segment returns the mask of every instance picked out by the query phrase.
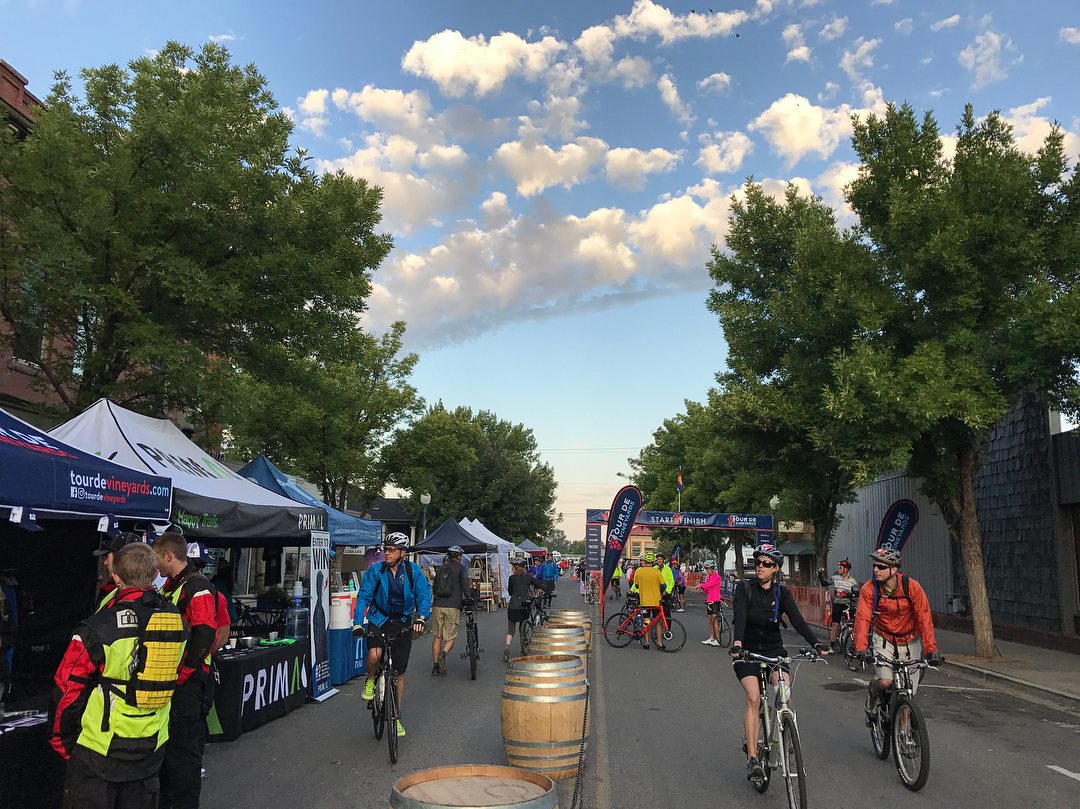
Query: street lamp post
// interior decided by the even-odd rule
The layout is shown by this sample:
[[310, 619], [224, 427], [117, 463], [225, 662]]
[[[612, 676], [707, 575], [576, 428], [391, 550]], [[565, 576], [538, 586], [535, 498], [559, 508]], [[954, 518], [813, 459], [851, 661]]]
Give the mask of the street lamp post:
[[420, 501], [423, 507], [422, 518], [422, 529], [423, 539], [426, 540], [427, 534], [426, 524], [427, 514], [427, 508], [431, 501], [431, 495], [427, 492], [420, 495]]
[[779, 507], [781, 501], [778, 495], [775, 494], [770, 498], [769, 505], [774, 524], [773, 533], [773, 544], [774, 548], [779, 548], [779, 527], [776, 513]]

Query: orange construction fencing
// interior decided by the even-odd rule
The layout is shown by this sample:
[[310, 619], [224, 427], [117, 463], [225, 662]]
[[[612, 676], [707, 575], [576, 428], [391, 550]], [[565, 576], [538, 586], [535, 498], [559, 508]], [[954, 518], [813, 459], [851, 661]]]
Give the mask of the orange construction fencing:
[[784, 585], [791, 592], [802, 615], [809, 625], [827, 626], [831, 616], [828, 607], [827, 589], [823, 588], [797, 585]]

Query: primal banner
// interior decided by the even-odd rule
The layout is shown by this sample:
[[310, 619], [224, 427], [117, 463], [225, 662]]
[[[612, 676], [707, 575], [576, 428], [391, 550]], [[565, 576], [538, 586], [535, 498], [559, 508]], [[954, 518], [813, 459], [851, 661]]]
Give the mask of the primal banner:
[[628, 539], [642, 504], [642, 494], [635, 486], [626, 486], [618, 492], [608, 513], [607, 528], [601, 593], [605, 592]]
[[331, 684], [328, 639], [330, 594], [329, 589], [330, 545], [329, 532], [313, 531], [311, 535], [311, 562], [310, 583], [311, 587], [310, 608], [311, 677], [312, 695], [315, 700], [321, 701], [336, 693]]
[[[773, 517], [768, 515], [721, 513], [668, 512], [658, 511], [640, 511], [636, 517], [636, 524], [659, 528], [683, 528], [720, 530], [773, 531]], [[586, 523], [600, 525], [608, 523], [613, 512], [600, 509], [588, 509]]]
[[585, 568], [591, 571], [599, 571], [602, 567], [602, 556], [601, 527], [597, 525], [586, 526], [585, 541]]
[[889, 548], [900, 552], [911, 535], [919, 517], [918, 506], [911, 500], [904, 499], [895, 502], [887, 511], [880, 526], [876, 548]]

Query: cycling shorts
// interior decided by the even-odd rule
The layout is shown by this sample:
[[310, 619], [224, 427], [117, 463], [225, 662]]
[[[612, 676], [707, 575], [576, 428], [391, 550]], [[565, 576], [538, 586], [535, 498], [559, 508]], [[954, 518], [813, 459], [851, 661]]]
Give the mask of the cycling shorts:
[[713, 615], [717, 615], [721, 613], [722, 605], [722, 601], [713, 601], [706, 604], [707, 614]]
[[678, 594], [683, 595], [685, 594], [686, 590], [686, 586], [684, 585], [676, 585], [676, 590]]
[[[398, 675], [403, 675], [407, 670], [411, 653], [412, 641], [412, 631], [411, 626], [401, 621], [388, 620], [380, 627], [370, 626], [368, 637], [369, 647], [373, 649], [383, 649], [389, 643], [393, 660], [393, 666]], [[392, 640], [388, 641], [386, 635], [394, 636]]]
[[[747, 677], [756, 677], [761, 664], [757, 661], [749, 661], [733, 660], [733, 670], [738, 680], [742, 680]], [[764, 656], [773, 657], [787, 657], [787, 650], [782, 647], [764, 650], [758, 649], [748, 649], [748, 650]], [[790, 673], [790, 668], [787, 664], [783, 664], [780, 668], [785, 672]]]
[[840, 623], [843, 619], [844, 612], [848, 610], [851, 605], [850, 602], [840, 602], [834, 601], [832, 605], [832, 623]]
[[[922, 644], [920, 638], [915, 638], [906, 643], [896, 643], [874, 632], [872, 636], [872, 649], [888, 657], [903, 660], [917, 660], [922, 658]], [[875, 678], [892, 680], [894, 676], [892, 665], [875, 666]], [[921, 669], [910, 669], [913, 691], [917, 691], [922, 672]]]

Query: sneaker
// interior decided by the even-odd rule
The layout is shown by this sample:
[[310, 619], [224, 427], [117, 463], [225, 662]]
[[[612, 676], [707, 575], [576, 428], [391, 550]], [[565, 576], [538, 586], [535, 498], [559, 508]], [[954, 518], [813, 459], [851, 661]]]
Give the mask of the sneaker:
[[707, 645], [711, 645], [713, 644], [713, 640], [712, 638], [708, 638], [706, 639], [701, 641], [702, 644]]
[[665, 651], [666, 647], [665, 645], [661, 644], [657, 644], [656, 648], [657, 648], [658, 651]]
[[400, 719], [396, 720], [396, 726], [397, 736], [400, 738], [405, 736], [406, 732]]
[[433, 664], [433, 668], [431, 672], [432, 676], [439, 676], [440, 674], [439, 664], [437, 662]]
[[503, 658], [503, 662], [508, 665], [510, 661], [510, 650], [508, 646], [504, 651]]
[[376, 685], [375, 681], [371, 679], [366, 679], [362, 692], [362, 699], [369, 702], [373, 700], [375, 696]]
[[684, 613], [686, 610], [684, 608], [680, 608], [675, 610], [677, 611], [675, 612]]
[[441, 675], [447, 675], [446, 657], [445, 653], [441, 653], [437, 665], [438, 673]]
[[717, 647], [721, 646], [720, 642], [716, 639], [715, 638], [711, 638], [709, 642], [711, 646]]
[[759, 761], [755, 756], [747, 760], [747, 781], [761, 781], [764, 777], [764, 771]]
[[648, 649], [650, 648], [650, 644], [648, 642], [644, 642], [642, 646], [643, 649]]

